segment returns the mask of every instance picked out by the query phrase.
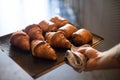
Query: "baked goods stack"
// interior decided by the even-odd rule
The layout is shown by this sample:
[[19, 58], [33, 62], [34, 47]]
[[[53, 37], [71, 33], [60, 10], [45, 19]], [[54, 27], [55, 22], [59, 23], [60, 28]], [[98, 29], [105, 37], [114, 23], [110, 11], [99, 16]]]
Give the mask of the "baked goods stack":
[[91, 32], [89, 30], [85, 29], [79, 29], [68, 21], [68, 20], [58, 15], [53, 17], [49, 20], [43, 20], [38, 23], [39, 24], [34, 24], [26, 26], [25, 29], [18, 31], [15, 32], [11, 35], [10, 40], [11, 45], [16, 47], [22, 49], [22, 50], [31, 51], [33, 56], [46, 59], [53, 60], [57, 60], [57, 57], [55, 49], [56, 48], [71, 49], [72, 45], [79, 46], [84, 45], [82, 44], [86, 44], [90, 42], [91, 42], [93, 37]]

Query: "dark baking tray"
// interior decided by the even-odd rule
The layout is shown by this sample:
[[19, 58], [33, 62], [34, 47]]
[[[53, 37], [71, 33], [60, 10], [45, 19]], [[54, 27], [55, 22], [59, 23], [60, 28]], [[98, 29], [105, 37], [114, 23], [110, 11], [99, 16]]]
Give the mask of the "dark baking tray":
[[[66, 50], [62, 49], [55, 49], [57, 53], [58, 58], [57, 59], [56, 61], [52, 61], [44, 59], [37, 58], [32, 56], [31, 52], [26, 52], [19, 49], [10, 45], [9, 39], [11, 35], [12, 34], [10, 34], [0, 37], [0, 50], [6, 54], [10, 57], [19, 65], [30, 75], [34, 78], [36, 78], [52, 70], [61, 65], [65, 63], [64, 61], [64, 57]], [[93, 47], [97, 45], [102, 41], [103, 41], [103, 38], [97, 35], [93, 34], [94, 38], [93, 36], [93, 42], [92, 40], [91, 46]]]

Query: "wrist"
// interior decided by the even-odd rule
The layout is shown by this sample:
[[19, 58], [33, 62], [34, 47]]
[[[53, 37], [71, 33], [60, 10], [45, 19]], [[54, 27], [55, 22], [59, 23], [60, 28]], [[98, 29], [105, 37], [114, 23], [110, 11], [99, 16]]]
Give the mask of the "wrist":
[[120, 69], [120, 64], [119, 63], [115, 57], [115, 54], [111, 53], [114, 52], [109, 50], [104, 52], [103, 52], [99, 55], [98, 68], [99, 69], [105, 69], [118, 68], [119, 67]]

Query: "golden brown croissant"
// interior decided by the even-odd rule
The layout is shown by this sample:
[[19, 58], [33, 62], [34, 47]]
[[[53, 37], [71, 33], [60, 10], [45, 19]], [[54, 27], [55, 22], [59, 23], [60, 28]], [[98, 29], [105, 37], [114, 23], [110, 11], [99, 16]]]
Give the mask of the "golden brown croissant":
[[26, 50], [28, 50], [26, 51], [30, 50], [30, 38], [29, 37], [25, 32], [21, 31], [16, 31], [18, 32], [15, 32], [11, 35], [10, 40], [11, 45], [13, 45], [21, 49]]
[[58, 15], [55, 16], [49, 20], [53, 22], [57, 25], [58, 28], [63, 26], [68, 23], [70, 22], [66, 19]]
[[85, 29], [79, 29], [79, 30], [73, 33], [72, 36], [71, 40], [74, 45], [78, 46], [89, 43], [91, 41], [92, 41], [93, 34], [92, 36], [92, 34], [89, 30]]
[[27, 26], [24, 31], [30, 36], [31, 40], [37, 39], [40, 40], [44, 40], [44, 38], [42, 34], [42, 29], [38, 26], [40, 25], [34, 24]]
[[70, 41], [68, 40], [67, 39], [62, 32], [48, 32], [47, 34], [46, 32], [45, 38], [48, 43], [53, 47], [64, 48], [71, 48], [71, 46], [72, 46]]
[[66, 38], [70, 39], [70, 38], [72, 34], [72, 33], [77, 31], [77, 28], [74, 26], [70, 24], [67, 24], [63, 26], [58, 29], [58, 31], [59, 31], [63, 32]]
[[31, 44], [31, 47], [33, 56], [40, 57], [38, 58], [43, 58], [52, 60], [56, 60], [57, 58], [57, 56], [54, 50], [46, 41], [38, 40], [33, 40]]
[[39, 25], [43, 31], [44, 32], [50, 32], [57, 31], [57, 25], [54, 23], [50, 21], [44, 20], [40, 22]]

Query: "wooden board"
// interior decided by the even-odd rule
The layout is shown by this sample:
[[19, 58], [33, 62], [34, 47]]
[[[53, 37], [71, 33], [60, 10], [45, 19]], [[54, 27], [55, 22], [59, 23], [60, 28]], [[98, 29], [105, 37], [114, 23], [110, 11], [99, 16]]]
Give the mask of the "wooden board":
[[[34, 78], [36, 78], [48, 72], [61, 65], [65, 63], [64, 60], [65, 57], [64, 56], [66, 52], [66, 50], [62, 49], [55, 49], [57, 53], [57, 57], [58, 57], [56, 61], [52, 61], [38, 58], [32, 56], [31, 52], [26, 52], [19, 49], [10, 45], [9, 39], [11, 35], [12, 34], [10, 34], [0, 37], [0, 50], [6, 54], [10, 57], [19, 65], [31, 76]], [[94, 38], [93, 36], [93, 42], [92, 40], [91, 46], [93, 47], [97, 45], [102, 41], [103, 41], [103, 38], [97, 35], [93, 34]]]

